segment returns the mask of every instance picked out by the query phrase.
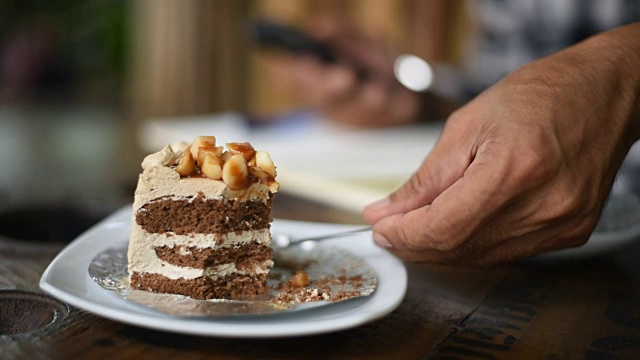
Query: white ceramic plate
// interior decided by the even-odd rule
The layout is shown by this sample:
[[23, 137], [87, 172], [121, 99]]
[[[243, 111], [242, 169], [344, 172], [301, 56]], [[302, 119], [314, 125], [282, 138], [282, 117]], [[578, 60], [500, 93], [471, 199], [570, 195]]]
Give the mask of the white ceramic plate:
[[[100, 316], [129, 324], [166, 331], [208, 336], [257, 338], [295, 336], [324, 333], [355, 327], [383, 317], [395, 309], [405, 296], [407, 285], [407, 272], [401, 261], [371, 243], [370, 234], [364, 233], [327, 241], [322, 245], [341, 247], [365, 259], [376, 272], [378, 281], [377, 288], [372, 295], [294, 313], [238, 318], [207, 318], [201, 319], [172, 317], [151, 309], [124, 300], [114, 293], [99, 286], [88, 274], [88, 267], [95, 256], [110, 247], [121, 246], [127, 243], [130, 229], [131, 207], [127, 205], [84, 233], [66, 247], [47, 268], [40, 281], [40, 287], [49, 294], [71, 305]], [[274, 232], [282, 232], [300, 236], [310, 236], [346, 230], [355, 226], [291, 221], [275, 219], [272, 228]]]

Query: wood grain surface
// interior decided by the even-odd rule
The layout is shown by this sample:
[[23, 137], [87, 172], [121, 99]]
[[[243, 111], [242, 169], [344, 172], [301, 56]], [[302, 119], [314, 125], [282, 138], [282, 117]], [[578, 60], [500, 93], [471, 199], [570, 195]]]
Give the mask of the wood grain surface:
[[[74, 308], [43, 295], [37, 285], [42, 272], [65, 244], [1, 237], [0, 246], [0, 358], [17, 359], [61, 358], [96, 359], [104, 358], [143, 359], [152, 358], [175, 359], [320, 359], [327, 358], [418, 359], [639, 359], [640, 352], [640, 245], [599, 258], [552, 264], [525, 263], [493, 268], [450, 267], [425, 264], [408, 264], [409, 285], [406, 297], [398, 309], [380, 320], [352, 329], [323, 335], [277, 339], [232, 339], [181, 335], [121, 324]], [[283, 195], [279, 197], [274, 213], [279, 218], [350, 223], [361, 223], [359, 216]]]

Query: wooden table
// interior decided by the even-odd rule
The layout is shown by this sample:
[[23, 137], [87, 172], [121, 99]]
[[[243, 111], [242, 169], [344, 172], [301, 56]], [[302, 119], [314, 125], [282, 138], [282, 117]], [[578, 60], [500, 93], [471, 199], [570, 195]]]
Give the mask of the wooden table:
[[[409, 285], [406, 298], [394, 312], [379, 320], [357, 328], [324, 335], [291, 338], [254, 340], [217, 338], [180, 335], [121, 324], [71, 307], [43, 294], [37, 284], [44, 269], [65, 244], [59, 242], [27, 241], [3, 237], [0, 241], [0, 358], [87, 358], [239, 359], [378, 358], [384, 359], [419, 358], [447, 359], [466, 358], [489, 359], [640, 359], [640, 245], [615, 254], [587, 261], [557, 264], [521, 264], [495, 268], [470, 268], [408, 263]], [[349, 223], [361, 222], [360, 216], [281, 194], [276, 205], [275, 216], [280, 218]]]

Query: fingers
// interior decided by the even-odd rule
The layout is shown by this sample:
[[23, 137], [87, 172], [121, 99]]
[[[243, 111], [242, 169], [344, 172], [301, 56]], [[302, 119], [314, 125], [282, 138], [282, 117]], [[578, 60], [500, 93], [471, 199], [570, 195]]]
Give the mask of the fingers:
[[394, 214], [406, 213], [429, 204], [445, 190], [461, 178], [471, 163], [476, 153], [473, 143], [469, 142], [464, 135], [460, 136], [455, 127], [450, 125], [454, 119], [450, 119], [434, 147], [418, 170], [411, 176], [409, 180], [387, 198], [380, 200], [365, 207], [363, 214], [365, 221], [372, 224], [387, 216]]
[[[505, 239], [495, 238], [491, 241], [487, 240], [492, 238], [486, 236], [486, 230], [483, 234], [478, 234], [467, 241], [458, 248], [451, 250], [438, 250], [434, 249], [420, 250], [397, 249], [392, 247], [386, 246], [385, 248], [396, 256], [407, 262], [447, 263], [469, 265], [491, 265], [502, 264], [533, 255], [552, 249], [548, 244], [538, 244], [543, 235], [537, 232]], [[557, 245], [553, 248], [560, 248], [565, 247]]]
[[540, 234], [518, 238], [509, 239], [493, 249], [485, 252], [475, 254], [458, 251], [445, 251], [431, 250], [417, 251], [389, 248], [385, 248], [390, 252], [404, 261], [409, 262], [417, 262], [440, 263], [471, 265], [490, 266], [509, 263], [518, 260], [548, 252], [549, 251], [579, 246], [585, 243], [584, 239], [573, 240], [565, 243], [555, 243], [554, 239], [549, 239], [546, 244], [537, 244]]
[[[504, 206], [507, 196], [501, 192], [500, 179], [504, 179], [504, 172], [508, 169], [498, 162], [494, 165], [479, 162], [478, 166], [474, 163], [465, 171], [464, 175], [436, 197], [430, 205], [426, 205], [409, 211], [405, 213], [399, 213], [387, 216], [374, 223], [374, 241], [380, 245], [402, 250], [423, 251], [427, 250], [454, 251], [471, 238]], [[411, 190], [405, 190], [402, 196], [408, 196]], [[493, 239], [482, 239], [486, 242]]]
[[369, 224], [373, 224], [385, 217], [395, 214], [401, 214], [430, 204], [439, 194], [441, 190], [436, 184], [440, 182], [436, 177], [438, 177], [437, 166], [434, 162], [429, 159], [430, 154], [417, 171], [410, 178], [410, 179], [388, 197], [375, 202], [366, 206], [363, 212], [363, 217]]

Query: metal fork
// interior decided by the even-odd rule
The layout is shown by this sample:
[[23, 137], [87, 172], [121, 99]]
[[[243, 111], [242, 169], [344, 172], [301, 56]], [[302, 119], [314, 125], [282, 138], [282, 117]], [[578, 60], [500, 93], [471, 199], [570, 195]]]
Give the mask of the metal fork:
[[316, 242], [341, 237], [348, 236], [353, 234], [362, 232], [371, 231], [373, 227], [370, 226], [366, 227], [355, 229], [334, 233], [322, 235], [307, 237], [296, 238], [284, 233], [272, 233], [272, 246], [277, 249], [284, 249], [289, 247], [298, 245], [304, 243], [308, 241], [312, 241]]

